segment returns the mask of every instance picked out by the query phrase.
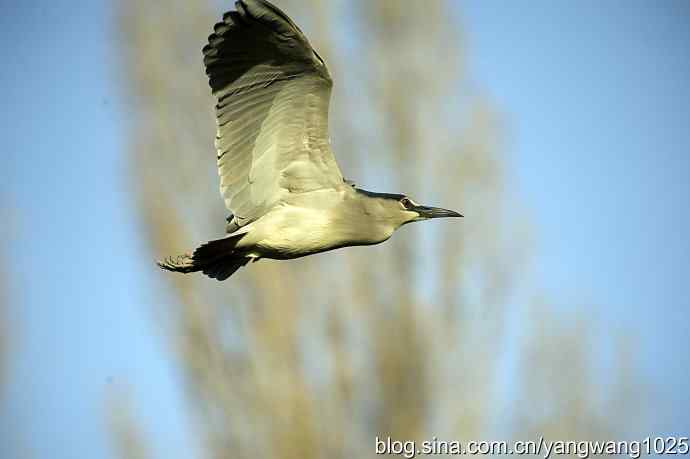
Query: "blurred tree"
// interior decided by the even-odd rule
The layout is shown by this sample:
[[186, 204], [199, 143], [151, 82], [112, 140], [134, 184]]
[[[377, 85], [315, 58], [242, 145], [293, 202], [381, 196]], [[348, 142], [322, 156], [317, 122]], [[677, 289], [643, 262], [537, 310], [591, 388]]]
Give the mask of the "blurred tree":
[[[587, 320], [579, 317], [575, 330], [564, 328], [558, 312], [541, 304], [515, 313], [516, 287], [531, 250], [528, 225], [516, 215], [513, 194], [506, 187], [500, 121], [465, 71], [464, 43], [454, 2], [389, 1], [280, 1], [279, 5], [298, 23], [328, 63], [335, 81], [330, 122], [334, 148], [344, 174], [366, 188], [402, 192], [463, 211], [465, 220], [428, 226], [425, 235], [411, 224], [382, 246], [349, 249], [287, 262], [263, 261], [242, 270], [224, 284], [203, 277], [160, 274], [173, 290], [164, 296], [169, 334], [176, 350], [199, 427], [197, 431], [208, 457], [336, 458], [373, 456], [375, 437], [477, 439], [497, 431], [517, 436], [546, 431], [568, 437], [613, 432], [620, 412], [600, 414], [608, 398], [588, 376], [593, 371]], [[215, 163], [213, 106], [199, 52], [224, 7], [178, 0], [125, 1], [121, 15], [125, 78], [131, 110], [131, 151], [133, 180], [154, 257], [190, 248], [211, 234], [222, 235], [226, 211], [219, 196]], [[506, 330], [517, 326], [530, 330], [523, 350], [506, 351]], [[501, 402], [500, 393], [521, 388], [516, 403]], [[502, 362], [516, 353], [520, 364], [508, 372]], [[628, 365], [611, 371], [630, 372]]]
[[[11, 414], [8, 393], [12, 360], [12, 352], [17, 350], [17, 323], [9, 323], [16, 315], [12, 309], [11, 297], [16, 292], [11, 289], [12, 283], [8, 276], [10, 272], [6, 270], [4, 263], [0, 268], [0, 457], [4, 458], [19, 457], [32, 457], [29, 446], [21, 434], [20, 430], [15, 428]], [[0, 226], [0, 257], [6, 256], [7, 250], [13, 239], [15, 227], [14, 216], [9, 206], [5, 206], [6, 200], [6, 195], [0, 193], [0, 213], [3, 217], [5, 226]]]
[[7, 321], [7, 317], [6, 304], [7, 304], [3, 272], [0, 270], [0, 403], [4, 395], [2, 389], [7, 378], [7, 363], [9, 343], [9, 329]]
[[146, 459], [150, 457], [147, 441], [134, 415], [129, 396], [123, 390], [118, 391], [113, 391], [111, 399], [107, 400], [107, 410], [110, 429], [113, 434], [119, 457], [126, 457], [130, 459]]

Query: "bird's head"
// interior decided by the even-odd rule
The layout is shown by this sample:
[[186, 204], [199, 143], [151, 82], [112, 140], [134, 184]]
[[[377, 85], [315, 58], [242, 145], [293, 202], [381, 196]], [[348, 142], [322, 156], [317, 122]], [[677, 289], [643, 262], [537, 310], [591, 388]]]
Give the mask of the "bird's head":
[[369, 215], [391, 227], [391, 232], [405, 224], [434, 218], [457, 217], [463, 217], [457, 212], [441, 208], [425, 206], [419, 204], [406, 195], [370, 192], [362, 189], [356, 189], [357, 192], [368, 197], [365, 203], [369, 209]]
[[401, 195], [397, 201], [398, 207], [398, 212], [404, 217], [403, 224], [436, 218], [459, 217], [464, 217], [460, 213], [450, 210], [436, 207], [432, 207], [420, 205], [407, 196]]

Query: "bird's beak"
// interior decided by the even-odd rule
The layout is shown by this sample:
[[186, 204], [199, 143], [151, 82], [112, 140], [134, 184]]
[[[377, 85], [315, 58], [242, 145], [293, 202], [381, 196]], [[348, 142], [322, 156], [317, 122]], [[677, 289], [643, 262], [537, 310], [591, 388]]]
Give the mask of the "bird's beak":
[[418, 206], [413, 209], [420, 215], [420, 219], [442, 218], [453, 217], [464, 217], [459, 213], [454, 211], [441, 208], [422, 206]]

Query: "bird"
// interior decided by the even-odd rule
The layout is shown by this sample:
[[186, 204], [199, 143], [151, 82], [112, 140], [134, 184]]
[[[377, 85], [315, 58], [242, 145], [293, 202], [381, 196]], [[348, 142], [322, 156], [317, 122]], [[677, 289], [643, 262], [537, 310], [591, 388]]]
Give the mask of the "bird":
[[235, 2], [235, 10], [227, 12], [215, 26], [203, 51], [203, 60], [211, 91], [216, 100], [215, 110], [217, 126], [215, 142], [221, 194], [229, 211], [225, 237], [204, 243], [192, 252], [156, 262], [161, 269], [181, 273], [200, 272], [219, 281], [225, 280], [243, 266], [261, 259], [288, 260], [345, 247], [377, 244], [388, 240], [395, 230], [408, 223], [442, 217], [463, 217], [459, 212], [419, 204], [406, 195], [366, 191], [344, 178], [331, 148], [328, 127], [329, 104], [333, 82], [326, 64], [297, 25], [279, 8], [265, 0], [240, 0]]

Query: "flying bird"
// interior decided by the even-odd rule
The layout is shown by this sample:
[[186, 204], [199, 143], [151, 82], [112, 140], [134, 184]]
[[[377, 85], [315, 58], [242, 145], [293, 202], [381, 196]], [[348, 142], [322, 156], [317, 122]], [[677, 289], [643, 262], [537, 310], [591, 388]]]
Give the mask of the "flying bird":
[[454, 211], [420, 205], [406, 195], [370, 192], [359, 188], [343, 177], [330, 146], [328, 130], [328, 113], [332, 82], [328, 68], [297, 25], [277, 7], [264, 0], [239, 0], [215, 27], [203, 51], [203, 59], [212, 93], [216, 98], [217, 135], [215, 140], [221, 194], [231, 214], [227, 220], [226, 237], [203, 244], [191, 253], [157, 262], [161, 268], [179, 273], [201, 272], [218, 280], [225, 280], [248, 262], [263, 258], [285, 260], [350, 246], [378, 244], [390, 238], [393, 232], [404, 224], [434, 218], [463, 216]]

